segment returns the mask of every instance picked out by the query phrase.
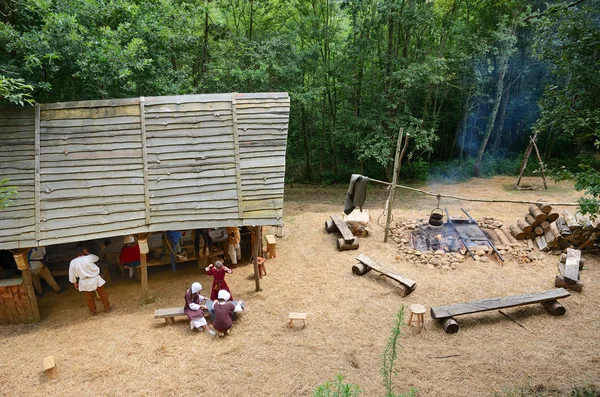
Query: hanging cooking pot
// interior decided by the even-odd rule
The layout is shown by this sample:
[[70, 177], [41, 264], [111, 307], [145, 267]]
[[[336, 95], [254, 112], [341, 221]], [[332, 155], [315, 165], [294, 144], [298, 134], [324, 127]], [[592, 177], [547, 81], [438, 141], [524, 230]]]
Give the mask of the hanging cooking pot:
[[443, 217], [443, 212], [439, 207], [439, 205], [441, 197], [440, 195], [437, 196], [438, 202], [438, 204], [436, 208], [431, 212], [429, 220], [429, 224], [433, 226], [441, 226], [444, 224]]

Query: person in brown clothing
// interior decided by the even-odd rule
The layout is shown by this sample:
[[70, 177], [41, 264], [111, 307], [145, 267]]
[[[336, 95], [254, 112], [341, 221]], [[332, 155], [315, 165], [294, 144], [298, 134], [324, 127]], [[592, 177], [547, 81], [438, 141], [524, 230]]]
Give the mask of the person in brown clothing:
[[213, 324], [213, 328], [217, 331], [219, 336], [224, 336], [232, 328], [233, 322], [233, 316], [234, 312], [241, 312], [243, 309], [239, 303], [236, 305], [228, 300], [232, 297], [229, 292], [225, 290], [220, 290], [218, 294], [218, 300], [213, 304], [212, 308], [214, 312]]
[[236, 265], [239, 259], [241, 259], [241, 251], [240, 244], [241, 238], [239, 229], [236, 225], [235, 227], [227, 227], [228, 243], [228, 254], [231, 260], [231, 265]]

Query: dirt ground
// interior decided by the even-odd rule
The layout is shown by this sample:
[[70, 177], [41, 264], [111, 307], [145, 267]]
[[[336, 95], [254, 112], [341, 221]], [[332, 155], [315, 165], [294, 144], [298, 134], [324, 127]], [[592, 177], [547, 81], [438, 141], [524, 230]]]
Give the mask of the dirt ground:
[[[134, 281], [116, 276], [114, 285], [106, 290], [117, 309], [113, 313], [89, 317], [83, 295], [72, 289], [59, 297], [50, 290], [38, 301], [43, 320], [37, 324], [0, 326], [0, 396], [310, 396], [315, 387], [339, 373], [362, 388], [364, 396], [384, 395], [380, 372], [382, 353], [399, 307], [417, 302], [429, 307], [491, 297], [549, 290], [553, 288], [557, 257], [547, 254], [544, 260], [525, 265], [496, 260], [477, 264], [468, 258], [453, 271], [396, 261], [396, 243], [383, 244], [383, 228], [377, 224], [388, 191], [370, 184], [367, 207], [372, 217], [372, 236], [360, 240], [359, 251], [337, 252], [334, 236], [326, 234], [323, 226], [329, 215], [341, 212], [346, 187], [291, 187], [286, 191], [285, 214], [285, 237], [278, 241], [276, 258], [266, 262], [268, 275], [261, 280], [262, 292], [254, 292], [253, 266], [241, 265], [226, 277], [235, 298], [246, 300], [247, 309], [228, 337], [213, 340], [205, 333], [191, 333], [188, 322], [181, 317], [172, 328], [153, 318], [154, 309], [182, 306], [185, 291], [193, 281], [199, 281], [208, 291], [211, 279], [190, 262], [173, 274], [168, 266], [150, 268], [149, 278], [150, 292], [157, 300], [152, 304], [141, 304], [141, 286]], [[576, 386], [600, 385], [600, 262], [597, 256], [588, 256], [585, 270], [581, 274], [585, 290], [562, 301], [567, 311], [563, 317], [551, 317], [539, 304], [504, 310], [524, 325], [526, 330], [494, 311], [459, 317], [460, 331], [450, 336], [426, 314], [425, 329], [418, 335], [413, 327], [404, 329], [394, 382], [397, 393], [414, 386], [421, 396], [486, 396], [521, 387], [542, 385], [552, 396]], [[515, 178], [498, 177], [461, 183], [418, 186], [426, 190], [468, 197], [528, 199], [543, 197], [551, 201], [574, 201], [579, 194], [569, 183], [551, 184], [548, 191], [515, 191], [510, 188]], [[416, 291], [404, 298], [396, 294], [393, 283], [371, 273], [361, 277], [352, 275], [351, 268], [358, 253], [365, 253], [418, 282]], [[477, 218], [492, 216], [511, 223], [526, 212], [526, 205], [479, 203], [442, 200], [442, 206], [457, 214], [461, 205]], [[412, 219], [427, 217], [436, 203], [435, 198], [399, 190], [393, 217]], [[47, 381], [42, 371], [42, 359], [50, 354], [55, 356], [59, 377]], [[307, 328], [285, 326], [290, 311], [307, 312]], [[59, 283], [66, 285], [67, 279], [59, 277]], [[540, 184], [536, 178], [525, 183]]]

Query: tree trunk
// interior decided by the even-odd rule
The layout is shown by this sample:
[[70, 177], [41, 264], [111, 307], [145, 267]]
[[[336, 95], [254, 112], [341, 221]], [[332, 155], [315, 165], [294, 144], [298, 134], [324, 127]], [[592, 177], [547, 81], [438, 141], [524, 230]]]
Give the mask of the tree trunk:
[[[505, 48], [500, 60], [499, 69], [496, 91], [492, 111], [490, 114], [482, 142], [481, 143], [474, 168], [474, 173], [476, 177], [481, 177], [481, 163], [489, 139], [494, 126], [498, 111], [504, 92], [504, 80], [508, 67], [508, 63], [512, 46], [512, 44], [507, 44], [508, 48]], [[514, 25], [510, 34], [514, 36], [516, 27]]]

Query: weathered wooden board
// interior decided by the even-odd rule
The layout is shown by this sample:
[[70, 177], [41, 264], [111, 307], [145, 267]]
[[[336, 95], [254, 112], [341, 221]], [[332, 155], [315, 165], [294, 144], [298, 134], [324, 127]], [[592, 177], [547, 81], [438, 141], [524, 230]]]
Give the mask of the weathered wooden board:
[[238, 225], [281, 225], [290, 98], [286, 93], [248, 94], [233, 93], [72, 102], [40, 105], [37, 114], [34, 108], [0, 110], [0, 132], [6, 142], [0, 148], [0, 175], [8, 177], [19, 192], [15, 200], [0, 216], [0, 247], [17, 248], [25, 244], [57, 243], [129, 233]]
[[570, 293], [562, 288], [542, 292], [511, 296], [505, 297], [491, 298], [445, 306], [432, 307], [430, 312], [433, 319], [441, 319], [453, 317], [455, 316], [505, 308], [550, 301], [568, 297]]

